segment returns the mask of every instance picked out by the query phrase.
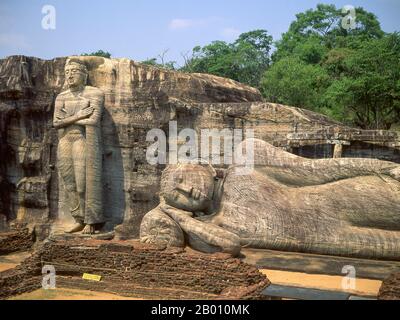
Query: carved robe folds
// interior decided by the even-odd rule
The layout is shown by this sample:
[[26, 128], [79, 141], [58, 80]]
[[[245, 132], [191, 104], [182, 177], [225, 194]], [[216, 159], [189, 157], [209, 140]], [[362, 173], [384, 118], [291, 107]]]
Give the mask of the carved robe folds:
[[77, 115], [79, 111], [89, 107], [93, 107], [93, 112], [88, 118], [79, 120], [69, 125], [59, 129], [58, 162], [58, 167], [63, 186], [67, 194], [69, 208], [72, 215], [77, 222], [92, 225], [105, 223], [102, 211], [102, 183], [101, 179], [102, 171], [102, 149], [100, 125], [104, 101], [104, 93], [99, 89], [94, 87], [86, 86], [81, 92], [77, 93], [68, 90], [58, 95], [56, 101], [54, 117], [54, 123], [68, 119]]

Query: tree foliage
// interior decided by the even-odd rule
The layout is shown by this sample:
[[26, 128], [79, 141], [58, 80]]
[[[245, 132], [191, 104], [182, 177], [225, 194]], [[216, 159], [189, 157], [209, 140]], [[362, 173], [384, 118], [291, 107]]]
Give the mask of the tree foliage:
[[282, 35], [282, 39], [276, 42], [277, 49], [273, 56], [274, 62], [285, 56], [291, 55], [299, 44], [306, 42], [311, 39], [315, 42], [318, 41], [322, 45], [328, 49], [341, 46], [349, 46], [348, 40], [354, 44], [354, 37], [362, 41], [379, 38], [384, 35], [379, 22], [374, 14], [366, 11], [361, 7], [355, 8], [356, 16], [356, 24], [354, 29], [346, 29], [342, 27], [342, 20], [345, 16], [340, 9], [337, 9], [334, 5], [318, 4], [316, 9], [311, 9], [296, 15], [296, 20], [292, 22], [287, 32]]
[[287, 104], [293, 106], [314, 109], [319, 105], [319, 101], [321, 94], [326, 87], [329, 80], [327, 72], [318, 64], [314, 65], [305, 63], [301, 58], [296, 56], [292, 57], [286, 57], [276, 62], [270, 70], [264, 75], [262, 82], [263, 93], [267, 100], [275, 102]]
[[144, 60], [145, 61], [141, 61], [142, 64], [145, 64], [155, 66], [161, 68], [172, 70], [176, 70], [176, 61], [166, 61], [166, 59], [165, 57], [169, 49], [166, 49], [156, 57]]
[[[272, 54], [272, 38], [265, 29], [242, 33], [234, 42], [214, 41], [204, 46], [195, 46], [190, 55], [184, 55], [185, 63], [178, 71], [206, 73], [229, 78], [259, 88], [267, 101], [275, 102], [313, 110], [324, 114], [350, 125], [355, 125], [361, 128], [384, 129], [397, 126], [400, 122], [400, 33], [384, 33], [376, 16], [360, 7], [355, 8], [355, 25], [351, 24], [351, 28], [343, 28], [342, 21], [348, 21], [348, 12], [329, 4], [318, 4], [315, 8], [299, 13], [279, 41], [274, 42], [275, 48]], [[142, 63], [170, 69], [177, 69], [175, 61], [165, 61], [166, 50], [156, 58], [148, 59]]]
[[97, 56], [107, 58], [111, 58], [111, 53], [107, 52], [108, 51], [99, 50], [98, 51], [90, 53], [84, 53], [80, 55], [83, 56]]
[[224, 41], [215, 41], [203, 47], [197, 46], [192, 50], [192, 55], [181, 69], [182, 71], [207, 73], [229, 78], [247, 84], [258, 87], [260, 83], [261, 76], [268, 66], [270, 62], [270, 53], [272, 42], [272, 38], [266, 30], [254, 30], [240, 35], [237, 40], [232, 43], [228, 43]]
[[160, 62], [159, 63], [157, 58], [151, 58], [140, 62], [143, 64], [149, 65], [157, 67], [171, 70], [175, 70], [176, 68], [175, 66], [176, 62], [174, 61]]
[[330, 85], [326, 90], [321, 98], [322, 102], [327, 110], [340, 109], [349, 116], [353, 123], [362, 128], [376, 128], [389, 129], [392, 125], [400, 120], [400, 36], [397, 32], [365, 43], [357, 50], [343, 50], [334, 52], [336, 59], [329, 55], [324, 64], [332, 75], [332, 80]]
[[296, 15], [296, 20], [290, 25], [289, 29], [276, 44], [276, 50], [272, 57], [273, 63], [263, 74], [261, 90], [267, 100], [315, 110], [351, 125], [356, 125], [362, 128], [387, 129], [393, 124], [399, 121], [400, 67], [399, 33], [384, 34], [375, 15], [360, 8], [356, 8], [356, 27], [348, 30], [341, 26], [343, 13], [333, 5], [319, 4], [316, 8]]

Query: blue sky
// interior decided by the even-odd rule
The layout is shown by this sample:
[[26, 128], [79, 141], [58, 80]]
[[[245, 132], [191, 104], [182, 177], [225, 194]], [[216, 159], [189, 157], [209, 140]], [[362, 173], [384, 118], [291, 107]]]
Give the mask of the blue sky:
[[[171, 0], [167, 1], [133, 0], [80, 0], [0, 0], [0, 58], [11, 55], [18, 54], [40, 57], [45, 59], [94, 51], [101, 49], [111, 52], [113, 57], [127, 57], [138, 61], [153, 57], [168, 49], [166, 59], [182, 62], [181, 54], [190, 51], [195, 45], [204, 45], [214, 40], [234, 41], [240, 33], [256, 29], [267, 29], [276, 41], [287, 30], [290, 24], [295, 18], [295, 14], [315, 7], [317, 3], [332, 3], [340, 8], [347, 4], [361, 6], [377, 15], [385, 32], [400, 31], [400, 0], [347, 0], [343, 1], [285, 0], [272, 1], [260, 0], [229, 0], [224, 1], [212, 0]], [[56, 10], [56, 30], [44, 30], [41, 25], [43, 16], [41, 10], [44, 5], [53, 5]]]

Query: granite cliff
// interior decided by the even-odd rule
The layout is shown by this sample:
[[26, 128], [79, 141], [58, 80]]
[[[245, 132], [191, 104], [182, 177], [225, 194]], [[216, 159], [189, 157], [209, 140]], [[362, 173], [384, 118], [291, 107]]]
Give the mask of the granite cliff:
[[[258, 90], [228, 79], [202, 74], [187, 74], [143, 65], [127, 59], [108, 59], [97, 57], [79, 57], [88, 65], [90, 85], [101, 89], [105, 94], [105, 110], [102, 121], [103, 149], [103, 188], [104, 210], [112, 225], [118, 225], [117, 234], [120, 238], [136, 238], [143, 215], [158, 205], [161, 172], [165, 166], [154, 166], [147, 163], [145, 156], [147, 146], [146, 135], [150, 129], [159, 128], [168, 133], [168, 121], [176, 120], [179, 128], [192, 128], [196, 130], [207, 128], [221, 129], [226, 128], [254, 128], [256, 137], [298, 155], [311, 158], [348, 157], [371, 157], [400, 163], [400, 140], [395, 132], [362, 130], [346, 127], [319, 114], [297, 108], [264, 102]], [[0, 228], [6, 229], [9, 223], [26, 224], [34, 228], [39, 239], [43, 239], [59, 216], [60, 197], [56, 160], [57, 134], [52, 125], [55, 98], [64, 88], [64, 67], [67, 57], [48, 60], [22, 56], [13, 56], [0, 60]]]

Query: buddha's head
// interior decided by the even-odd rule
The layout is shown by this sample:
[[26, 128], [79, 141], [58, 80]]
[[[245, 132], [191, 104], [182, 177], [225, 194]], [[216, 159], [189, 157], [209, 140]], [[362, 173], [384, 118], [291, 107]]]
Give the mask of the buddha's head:
[[87, 82], [88, 72], [86, 67], [84, 63], [83, 63], [78, 60], [71, 60], [66, 63], [65, 68], [65, 75], [67, 84], [70, 89], [76, 89], [81, 88], [85, 86]]
[[161, 196], [168, 205], [184, 210], [192, 212], [201, 211], [207, 211], [212, 201], [214, 190], [214, 185], [215, 171], [210, 165], [188, 164], [179, 164], [177, 165], [171, 165], [166, 168], [162, 174], [161, 189]]

